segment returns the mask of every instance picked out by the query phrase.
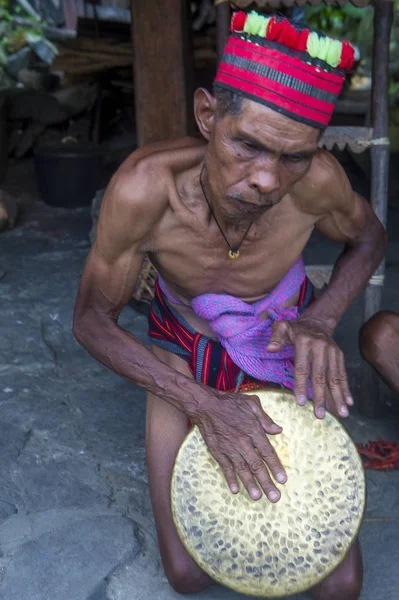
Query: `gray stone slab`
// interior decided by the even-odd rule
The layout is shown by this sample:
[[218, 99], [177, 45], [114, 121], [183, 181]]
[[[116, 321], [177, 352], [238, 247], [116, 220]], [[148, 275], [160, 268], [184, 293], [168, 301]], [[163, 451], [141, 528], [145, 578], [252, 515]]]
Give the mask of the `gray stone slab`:
[[9, 517], [21, 510], [25, 510], [24, 500], [22, 491], [14, 481], [13, 478], [17, 470], [17, 464], [14, 458], [5, 456], [0, 456], [0, 471], [1, 475], [0, 484], [0, 523]]
[[0, 498], [0, 523], [2, 522], [11, 516], [17, 513], [17, 509], [15, 505], [12, 503], [2, 498]]
[[399, 597], [399, 571], [398, 567], [399, 561], [398, 524], [399, 517], [396, 505], [396, 510], [388, 519], [385, 523], [377, 520], [372, 522], [365, 522], [362, 528], [360, 538], [363, 550], [364, 568], [364, 585], [361, 600], [397, 600]]
[[0, 597], [9, 600], [87, 600], [94, 591], [119, 564], [132, 559], [140, 550], [140, 542], [132, 522], [125, 518], [117, 516], [99, 516], [77, 521], [44, 534], [40, 537], [21, 546], [6, 569], [0, 588]]
[[14, 478], [22, 492], [26, 510], [30, 512], [40, 512], [55, 508], [93, 508], [109, 506], [109, 499], [106, 494], [109, 490], [95, 473], [94, 465], [87, 465], [81, 462], [70, 460], [71, 461], [53, 462], [43, 464], [27, 463], [20, 465]]
[[0, 421], [0, 457], [11, 457], [15, 459], [20, 455], [29, 434], [28, 430], [23, 430], [17, 427], [12, 424]]

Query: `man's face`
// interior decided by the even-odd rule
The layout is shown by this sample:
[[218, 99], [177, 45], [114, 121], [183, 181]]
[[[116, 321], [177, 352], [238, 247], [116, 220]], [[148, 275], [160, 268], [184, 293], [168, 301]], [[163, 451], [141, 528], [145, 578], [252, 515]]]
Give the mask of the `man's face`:
[[301, 179], [307, 173], [317, 148], [320, 133], [318, 129], [297, 122], [271, 109], [253, 101], [244, 99], [241, 112], [238, 116], [227, 114], [221, 118], [216, 116], [208, 148], [206, 161], [208, 184], [212, 194], [212, 201], [227, 219], [238, 220], [245, 218], [255, 219], [279, 202], [290, 190], [295, 182]]

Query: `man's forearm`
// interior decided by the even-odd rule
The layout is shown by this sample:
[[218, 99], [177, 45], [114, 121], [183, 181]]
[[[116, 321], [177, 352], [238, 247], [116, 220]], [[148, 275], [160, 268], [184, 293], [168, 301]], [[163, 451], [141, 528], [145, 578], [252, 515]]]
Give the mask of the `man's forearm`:
[[321, 321], [333, 332], [338, 323], [354, 299], [362, 292], [370, 278], [383, 259], [386, 245], [386, 234], [381, 227], [372, 242], [365, 242], [352, 245], [347, 245], [335, 264], [331, 279], [327, 287], [320, 297], [305, 310], [301, 318], [305, 319], [310, 318]]
[[85, 316], [81, 322], [75, 322], [73, 331], [76, 339], [93, 357], [122, 377], [142, 387], [171, 404], [189, 416], [194, 414], [200, 409], [201, 401], [208, 394], [207, 387], [178, 372], [159, 359], [136, 338], [111, 320]]

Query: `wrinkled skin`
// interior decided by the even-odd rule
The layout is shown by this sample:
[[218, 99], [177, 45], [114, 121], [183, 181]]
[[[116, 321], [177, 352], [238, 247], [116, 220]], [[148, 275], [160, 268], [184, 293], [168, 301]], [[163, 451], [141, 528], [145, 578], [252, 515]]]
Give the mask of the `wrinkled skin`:
[[308, 376], [310, 370], [315, 415], [319, 418], [324, 418], [326, 408], [339, 417], [347, 417], [349, 413], [348, 406], [353, 406], [353, 399], [349, 388], [343, 353], [336, 343], [329, 328], [322, 322], [304, 317], [295, 321], [281, 321], [273, 324], [273, 332], [268, 347], [268, 352], [277, 352], [287, 344], [293, 345], [295, 349], [295, 393], [298, 404], [305, 405], [307, 400]]
[[[278, 489], [273, 483], [268, 470], [266, 464], [276, 480], [281, 483], [285, 483], [287, 478], [285, 471], [265, 434], [276, 434], [281, 432], [282, 428], [274, 423], [264, 412], [257, 396], [244, 396], [240, 394], [216, 392], [218, 399], [217, 405], [213, 403], [208, 410], [205, 403], [203, 414], [194, 417], [194, 423], [198, 425], [212, 455], [218, 462], [224, 473], [228, 484], [232, 493], [238, 493], [239, 489], [238, 476], [247, 489], [252, 499], [257, 500], [262, 496], [258, 484], [265, 493], [271, 502], [279, 501], [280, 493]], [[238, 430], [240, 434], [236, 438]]]

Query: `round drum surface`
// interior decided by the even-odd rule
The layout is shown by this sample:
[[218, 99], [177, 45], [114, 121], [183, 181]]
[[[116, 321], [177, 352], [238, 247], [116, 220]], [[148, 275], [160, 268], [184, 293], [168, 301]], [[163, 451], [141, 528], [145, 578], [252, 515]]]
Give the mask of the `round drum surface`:
[[323, 421], [314, 417], [312, 404], [302, 407], [297, 405], [292, 393], [284, 391], [256, 391], [264, 409], [284, 430], [280, 435], [268, 436], [287, 472], [288, 480], [284, 486], [275, 482], [281, 492], [281, 499], [273, 505], [264, 495], [257, 501], [251, 500], [243, 484], [237, 496], [230, 492], [220, 468], [210, 454], [198, 428], [194, 427], [183, 442], [176, 459], [172, 480], [171, 495], [173, 517], [179, 535], [184, 545], [197, 564], [215, 580], [239, 592], [253, 596], [280, 597], [305, 591], [322, 580], [337, 567], [344, 558], [360, 528], [365, 505], [365, 478], [361, 460], [354, 444], [342, 425], [329, 412]]

